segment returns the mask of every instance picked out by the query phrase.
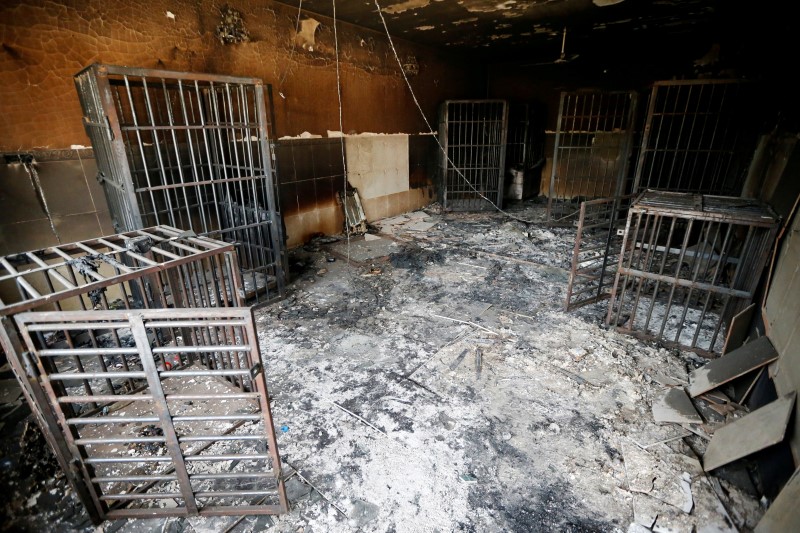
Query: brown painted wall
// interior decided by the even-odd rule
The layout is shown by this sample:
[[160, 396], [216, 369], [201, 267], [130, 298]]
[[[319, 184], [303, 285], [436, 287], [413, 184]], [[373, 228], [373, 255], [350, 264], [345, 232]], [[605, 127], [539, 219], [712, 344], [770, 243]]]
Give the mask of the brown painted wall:
[[[90, 144], [82, 126], [80, 106], [71, 76], [94, 61], [129, 66], [259, 77], [273, 86], [276, 136], [294, 136], [306, 131], [325, 136], [327, 130], [340, 130], [333, 28], [331, 19], [304, 12], [302, 18], [313, 17], [320, 21], [313, 44], [295, 39], [296, 10], [270, 1], [236, 0], [228, 5], [240, 11], [251, 40], [238, 44], [222, 45], [214, 33], [221, 19], [219, 5], [207, 0], [141, 0], [137, 2], [117, 2], [106, 0], [34, 0], [25, 2], [7, 1], [0, 3], [0, 153], [22, 153]], [[415, 133], [425, 130], [384, 35], [345, 23], [338, 23], [344, 132]], [[443, 99], [481, 96], [485, 91], [485, 72], [473, 62], [428, 48], [394, 40], [402, 60], [414, 56], [420, 72], [410, 79], [420, 102], [435, 127], [436, 108]], [[290, 170], [286, 182], [292, 193], [282, 191], [281, 197], [294, 196], [295, 212], [285, 214], [297, 217], [314, 210], [314, 221], [286, 219], [287, 231], [295, 245], [315, 231], [333, 232], [341, 229], [341, 215], [328, 194], [323, 200], [299, 186], [316, 181], [317, 174], [287, 168], [279, 153], [278, 172]], [[0, 212], [0, 254], [55, 243], [57, 238], [40, 207], [23, 215], [14, 210]], [[108, 232], [106, 199], [99, 193], [92, 175], [81, 173], [81, 193], [48, 200], [68, 214], [79, 213], [101, 221], [70, 226], [62, 232], [72, 240], [87, 239]], [[39, 200], [20, 166], [0, 160], [0, 176], [3, 182], [2, 204], [38, 206]], [[55, 183], [70, 162], [41, 177], [46, 184]], [[92, 210], [82, 205], [89, 196], [85, 183], [91, 188]]]
[[[118, 2], [105, 0], [3, 1], [0, 13], [0, 152], [48, 147], [59, 148], [88, 143], [81, 124], [81, 114], [71, 75], [92, 62], [259, 77], [274, 87], [278, 135], [295, 135], [304, 131], [325, 134], [325, 130], [339, 130], [333, 33], [331, 20], [314, 15], [320, 22], [312, 52], [294, 44], [296, 10], [272, 2], [248, 0], [231, 1], [230, 6], [241, 11], [251, 41], [239, 44], [222, 45], [213, 34], [220, 21], [220, 10], [213, 1], [165, 0]], [[384, 35], [340, 22], [339, 32], [344, 131], [417, 132], [423, 128]], [[427, 113], [433, 118], [438, 101], [482, 93], [483, 73], [472, 65], [424, 47], [397, 42], [400, 57], [416, 56], [420, 73], [411, 80]]]

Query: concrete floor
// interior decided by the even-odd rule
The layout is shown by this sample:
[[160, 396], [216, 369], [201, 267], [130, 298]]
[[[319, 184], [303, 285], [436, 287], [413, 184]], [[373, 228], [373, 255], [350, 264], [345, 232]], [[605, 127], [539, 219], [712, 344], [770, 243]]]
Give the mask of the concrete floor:
[[[730, 531], [753, 528], [762, 513], [756, 500], [725, 481], [706, 477], [697, 461], [707, 441], [677, 425], [657, 425], [652, 419], [651, 402], [669, 380], [685, 384], [688, 370], [701, 363], [693, 355], [667, 350], [602, 328], [605, 304], [597, 304], [569, 314], [562, 311], [574, 230], [522, 224], [495, 213], [442, 215], [431, 209], [427, 218], [416, 216], [383, 227], [386, 237], [379, 243], [356, 244], [360, 262], [346, 262], [347, 244], [311, 244], [292, 253], [294, 280], [284, 301], [256, 312], [261, 348], [265, 362], [280, 450], [287, 472], [299, 472], [286, 483], [293, 509], [287, 516], [235, 518], [120, 521], [104, 524], [102, 531], [246, 531], [315, 532], [338, 531], [414, 532], [435, 531], [643, 531]], [[542, 220], [543, 206], [525, 203], [515, 211], [526, 220]], [[68, 530], [80, 521], [51, 516], [52, 530]], [[420, 220], [434, 225], [417, 230]]]

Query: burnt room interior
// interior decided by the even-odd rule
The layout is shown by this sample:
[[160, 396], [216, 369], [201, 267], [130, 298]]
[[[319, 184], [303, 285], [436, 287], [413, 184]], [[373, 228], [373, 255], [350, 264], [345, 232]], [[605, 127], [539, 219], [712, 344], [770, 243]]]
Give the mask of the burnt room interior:
[[800, 406], [800, 282], [799, 278], [800, 122], [792, 63], [796, 42], [789, 3], [709, 0], [271, 0], [11, 1], [0, 4], [0, 475], [4, 489], [0, 531], [165, 532], [489, 531], [780, 532], [800, 530]]

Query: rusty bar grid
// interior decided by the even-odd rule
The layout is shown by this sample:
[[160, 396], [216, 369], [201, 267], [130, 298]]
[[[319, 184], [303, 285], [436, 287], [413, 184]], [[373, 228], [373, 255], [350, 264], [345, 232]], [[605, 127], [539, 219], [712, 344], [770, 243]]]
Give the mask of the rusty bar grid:
[[[234, 245], [165, 226], [160, 226], [73, 243], [60, 245], [0, 258], [0, 342], [38, 423], [68, 479], [95, 522], [101, 520], [75, 465], [40, 379], [41, 375], [27, 356], [12, 316], [23, 311], [102, 311], [118, 309], [208, 307], [241, 307], [244, 303], [244, 292]], [[80, 382], [83, 393], [92, 396], [92, 409], [79, 414], [89, 416], [138, 392], [141, 385], [130, 370], [139, 357], [129, 340], [116, 335], [115, 330], [100, 336], [88, 330], [67, 332], [63, 339], [76, 370], [87, 375]], [[180, 337], [188, 345], [196, 341], [187, 330], [176, 327], [151, 339], [156, 349]], [[206, 365], [218, 370], [232, 369], [231, 359], [206, 359]], [[112, 370], [120, 372], [113, 381], [108, 374], [110, 357], [114, 361]], [[73, 350], [91, 350], [91, 355], [77, 356]], [[55, 380], [51, 386], [63, 393], [64, 385]], [[67, 411], [74, 409], [69, 401], [62, 408]], [[225, 376], [236, 387], [236, 376]]]
[[[101, 518], [213, 515], [274, 514], [289, 511], [269, 403], [266, 381], [251, 308], [211, 308], [207, 309], [169, 309], [27, 312], [14, 317], [72, 456], [91, 497], [91, 505]], [[66, 341], [80, 333], [99, 339], [124, 339], [112, 348], [80, 347]], [[116, 389], [126, 391], [102, 410], [95, 409]], [[116, 361], [134, 356], [124, 368]], [[104, 359], [105, 365], [95, 362], [98, 356]]]
[[442, 203], [445, 210], [478, 210], [493, 209], [491, 202], [502, 208], [508, 114], [507, 102], [503, 100], [448, 100], [441, 105], [439, 116], [439, 139], [444, 151], [440, 156], [440, 172], [442, 179]]
[[547, 219], [550, 224], [574, 225], [579, 215], [580, 209], [579, 200], [621, 196], [627, 192], [623, 190], [631, 151], [632, 124], [636, 110], [637, 96], [635, 92], [582, 90], [575, 92], [562, 92], [555, 136], [548, 197]]
[[778, 225], [777, 215], [765, 204], [750, 199], [654, 191], [646, 191], [636, 200], [629, 210], [622, 247], [607, 316], [607, 323], [622, 331], [708, 356], [721, 353], [727, 327], [732, 317], [750, 304], [768, 256]]
[[632, 194], [622, 197], [605, 198], [581, 202], [578, 223], [565, 304], [565, 310], [569, 311], [610, 297], [622, 244], [622, 236], [625, 225], [627, 211], [633, 198]]
[[129, 231], [152, 225], [169, 225], [234, 244], [249, 300], [260, 304], [282, 297], [284, 288], [283, 236], [278, 209], [274, 168], [269, 142], [267, 103], [264, 84], [257, 79], [133, 68], [94, 64], [75, 75], [75, 84], [83, 107], [85, 127], [95, 150], [99, 172], [116, 231]]
[[758, 128], [753, 126], [755, 101], [753, 84], [736, 80], [657, 81], [652, 87], [634, 179], [633, 192], [654, 189], [694, 193], [736, 196], [740, 194], [755, 145]]

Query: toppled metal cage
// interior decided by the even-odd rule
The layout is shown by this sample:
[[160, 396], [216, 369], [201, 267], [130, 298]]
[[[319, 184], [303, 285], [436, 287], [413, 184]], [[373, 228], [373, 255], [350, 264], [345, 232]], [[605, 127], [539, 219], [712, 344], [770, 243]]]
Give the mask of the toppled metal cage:
[[778, 225], [777, 215], [768, 206], [750, 199], [652, 191], [646, 191], [633, 203], [628, 213], [623, 243], [606, 321], [621, 331], [709, 355], [722, 352], [727, 327], [732, 317], [750, 304], [770, 251]]
[[637, 97], [635, 92], [601, 91], [580, 91], [576, 92], [562, 92], [555, 136], [548, 197], [547, 221], [554, 224], [574, 224], [580, 213], [579, 200], [618, 196], [625, 194], [625, 183], [631, 146], [632, 124], [636, 108]]
[[652, 87], [634, 179], [633, 193], [649, 189], [734, 196], [740, 194], [750, 159], [754, 150], [758, 128], [754, 127], [755, 111], [754, 85], [736, 80], [673, 80], [656, 82]]
[[[251, 311], [242, 307], [245, 298], [234, 245], [165, 226], [150, 228], [0, 258], [0, 342], [35, 416], [61, 467], [95, 523], [107, 518], [162, 515], [271, 513], [287, 510], [258, 346]], [[236, 440], [233, 434], [246, 431], [245, 422], [258, 422], [257, 437], [241, 437], [242, 441], [268, 450], [257, 471], [268, 474], [259, 488], [237, 488], [236, 483], [250, 481], [257, 476], [224, 478], [210, 474], [208, 461], [189, 457]], [[213, 393], [196, 401], [224, 399], [217, 410], [206, 408], [202, 419], [188, 419], [186, 404], [190, 377]], [[183, 481], [166, 478], [176, 474], [179, 462], [193, 462], [191, 473], [198, 474], [190, 498]], [[132, 420], [139, 415], [124, 415], [138, 404], [159, 413], [158, 420]], [[156, 495], [163, 483], [181, 483], [180, 499]], [[96, 465], [111, 466], [128, 478], [105, 482]], [[169, 461], [142, 452], [150, 444], [168, 456], [173, 473], [156, 469]], [[267, 481], [274, 501], [249, 502], [252, 490], [264, 490]], [[224, 483], [226, 495], [207, 495], [216, 490], [199, 483]], [[180, 445], [166, 441], [171, 424]], [[101, 454], [116, 448], [118, 457]], [[215, 427], [194, 424], [207, 421]]]
[[439, 141], [444, 150], [438, 158], [442, 183], [442, 206], [448, 210], [484, 210], [502, 206], [504, 188], [505, 158], [508, 115], [507, 103], [503, 100], [448, 100], [441, 105], [439, 116]]
[[75, 75], [75, 83], [84, 113], [84, 125], [93, 145], [102, 183], [116, 231], [127, 231], [165, 224], [235, 244], [249, 301], [266, 302], [282, 296], [284, 280], [282, 229], [278, 212], [276, 184], [268, 138], [267, 104], [264, 85], [257, 79], [134, 68], [94, 64]]

